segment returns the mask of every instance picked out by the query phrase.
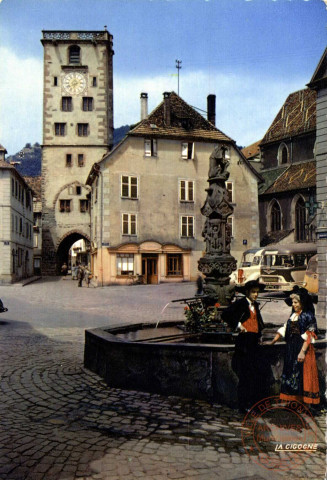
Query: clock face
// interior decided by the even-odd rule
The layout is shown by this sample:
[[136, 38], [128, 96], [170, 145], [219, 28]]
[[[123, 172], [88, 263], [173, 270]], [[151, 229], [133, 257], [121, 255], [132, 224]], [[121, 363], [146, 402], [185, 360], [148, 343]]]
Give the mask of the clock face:
[[72, 95], [78, 95], [85, 91], [86, 85], [86, 79], [84, 75], [82, 73], [78, 72], [73, 72], [66, 74], [63, 79], [63, 89], [68, 93]]

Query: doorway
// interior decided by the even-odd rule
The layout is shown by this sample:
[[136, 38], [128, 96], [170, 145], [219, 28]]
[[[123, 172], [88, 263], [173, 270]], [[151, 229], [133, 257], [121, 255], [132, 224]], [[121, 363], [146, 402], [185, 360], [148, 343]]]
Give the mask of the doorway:
[[142, 274], [146, 284], [158, 284], [158, 255], [156, 254], [143, 254], [142, 257]]

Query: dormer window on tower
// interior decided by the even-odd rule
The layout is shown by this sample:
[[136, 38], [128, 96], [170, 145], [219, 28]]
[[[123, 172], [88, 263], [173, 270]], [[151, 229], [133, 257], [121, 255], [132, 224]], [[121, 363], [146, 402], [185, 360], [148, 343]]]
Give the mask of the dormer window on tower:
[[80, 52], [80, 47], [76, 45], [73, 45], [69, 47], [69, 63], [72, 64], [79, 64], [81, 63]]

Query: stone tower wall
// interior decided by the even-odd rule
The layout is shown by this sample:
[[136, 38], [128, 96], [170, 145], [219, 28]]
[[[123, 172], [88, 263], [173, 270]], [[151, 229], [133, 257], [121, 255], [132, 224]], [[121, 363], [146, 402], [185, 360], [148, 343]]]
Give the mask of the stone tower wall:
[[[90, 217], [88, 212], [81, 212], [81, 201], [86, 200], [90, 189], [85, 185], [86, 179], [92, 165], [99, 160], [111, 149], [113, 140], [113, 92], [112, 37], [107, 31], [99, 32], [64, 32], [44, 31], [42, 43], [44, 47], [44, 88], [42, 166], [42, 209], [43, 213], [42, 230], [42, 273], [49, 276], [58, 273], [58, 248], [62, 239], [77, 231], [86, 238], [90, 238]], [[82, 91], [69, 93], [65, 88], [65, 78], [71, 73], [81, 73], [85, 82]], [[69, 49], [77, 45], [80, 49], [80, 63], [69, 63]], [[92, 97], [94, 107], [89, 111], [83, 111], [83, 97]], [[60, 200], [70, 200], [70, 212], [60, 212]], [[62, 97], [71, 97], [71, 108], [67, 111], [63, 109]], [[88, 124], [87, 135], [79, 136], [78, 124]], [[64, 124], [64, 135], [56, 135], [56, 124]], [[71, 159], [70, 165], [66, 164], [68, 155]], [[79, 163], [82, 155], [83, 162]]]

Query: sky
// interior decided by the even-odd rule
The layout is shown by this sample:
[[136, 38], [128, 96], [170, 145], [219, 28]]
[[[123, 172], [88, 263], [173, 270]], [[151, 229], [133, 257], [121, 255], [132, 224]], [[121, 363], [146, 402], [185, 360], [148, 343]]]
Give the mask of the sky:
[[28, 143], [42, 142], [43, 48], [41, 42], [42, 30], [103, 30], [105, 25], [114, 38], [114, 128], [140, 121], [140, 92], [147, 92], [149, 97], [149, 113], [161, 102], [165, 91], [178, 91], [176, 60], [181, 60], [179, 95], [190, 105], [205, 111], [208, 94], [216, 94], [216, 126], [242, 146], [248, 146], [262, 138], [290, 92], [306, 88], [326, 47], [327, 0], [0, 0], [0, 111], [1, 117], [0, 142], [10, 154], [16, 153]]

